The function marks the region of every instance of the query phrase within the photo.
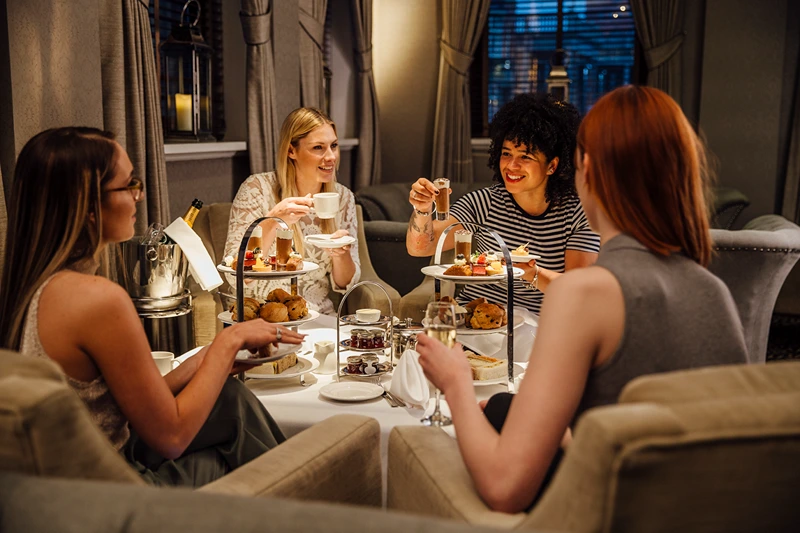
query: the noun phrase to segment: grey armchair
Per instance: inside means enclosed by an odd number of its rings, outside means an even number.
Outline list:
[[[770,322],[777,298],[785,279],[800,256],[800,227],[777,215],[765,215],[749,221],[741,231],[711,230],[715,253],[710,264],[710,270],[724,281],[730,290],[736,303],[744,329],[750,362],[765,362]]]

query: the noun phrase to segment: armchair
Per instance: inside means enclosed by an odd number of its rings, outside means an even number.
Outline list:
[[[231,203],[216,203],[202,209],[198,215],[193,228],[201,238],[209,254],[218,265],[222,260],[227,233]],[[222,326],[216,318],[223,306],[218,295],[203,291],[192,279],[189,284],[193,295],[193,303],[195,338],[196,345],[205,345],[210,343]],[[364,232],[364,225],[361,205],[356,205],[358,233],[359,256],[361,269],[361,280],[375,281],[384,287],[389,295],[394,309],[398,309],[401,295],[390,285],[381,279],[373,268],[367,241]],[[386,298],[375,286],[365,285],[356,290],[348,299],[346,312],[351,314],[360,308],[382,308]],[[342,295],[332,291],[329,295],[337,308]],[[226,281],[218,290],[229,294],[233,292]]]
[[[770,322],[775,303],[785,279],[800,256],[800,227],[777,215],[765,215],[749,221],[742,230],[732,231],[715,229],[711,231],[714,247],[714,253],[709,269],[726,283],[736,303],[743,326],[750,362],[765,362]]]
[[[59,478],[107,481],[139,486],[146,484],[114,449],[94,424],[80,399],[74,394],[57,365],[51,361],[0,349],[0,472]],[[380,434],[379,424],[373,419],[355,415],[338,415],[306,430],[238,469],[198,490],[204,492],[264,497],[273,496],[380,506],[382,480],[379,448]]]
[[[397,427],[389,437],[388,504],[390,508],[496,527],[578,532],[686,532],[783,531],[795,529],[800,520],[800,511],[794,496],[800,477],[800,362],[788,362],[765,365],[739,365],[698,369],[641,377],[626,385],[617,405],[589,410],[578,422],[573,441],[550,485],[531,513],[506,514],[490,511],[476,493],[454,439],[438,428]]]

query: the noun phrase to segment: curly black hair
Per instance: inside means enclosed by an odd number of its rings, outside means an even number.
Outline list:
[[[555,157],[559,157],[559,163],[554,173],[549,177],[545,192],[545,200],[552,204],[557,204],[568,195],[575,194],[573,158],[576,146],[576,138],[581,118],[579,112],[573,105],[559,100],[547,93],[527,93],[517,95],[496,113],[490,127],[491,146],[490,144],[488,165],[494,172],[494,180],[504,183],[499,168],[499,164],[504,141],[511,141],[517,146],[524,144],[530,152],[541,151],[549,161]]]

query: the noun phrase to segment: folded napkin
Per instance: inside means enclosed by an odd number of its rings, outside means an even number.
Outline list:
[[[390,393],[400,398],[412,406],[425,408],[430,398],[430,391],[428,381],[418,360],[419,354],[414,350],[409,349],[405,351],[399,361],[397,366],[393,372],[392,381],[390,387]]]
[[[200,238],[182,218],[178,218],[163,231],[178,244],[188,260],[190,273],[204,291],[209,291],[223,284],[223,282],[212,259],[208,253]]]

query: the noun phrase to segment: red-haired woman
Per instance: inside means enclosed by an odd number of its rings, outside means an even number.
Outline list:
[[[576,156],[576,187],[592,229],[601,235],[601,249],[596,265],[567,272],[551,283],[542,309],[537,337],[523,384],[513,403],[510,395],[491,398],[484,416],[476,402],[470,369],[459,345],[449,350],[434,339],[419,334],[420,362],[430,380],[445,393],[457,431],[460,450],[481,496],[496,511],[517,512],[535,504],[561,456],[562,438],[582,413],[591,407],[615,403],[622,387],[636,376],[708,365],[746,362],[746,349],[737,309],[726,286],[706,269],[712,253],[705,198],[705,157],[703,147],[677,104],[666,94],[654,88],[626,86],[605,95],[590,111],[580,126]]]

